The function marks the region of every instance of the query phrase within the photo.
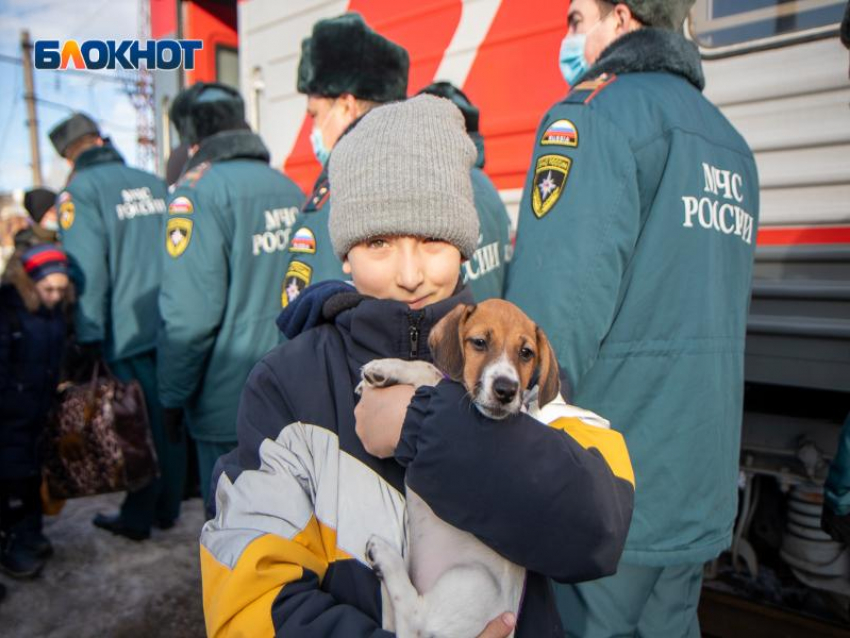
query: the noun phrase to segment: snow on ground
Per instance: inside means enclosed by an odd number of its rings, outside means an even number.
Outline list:
[[[123,495],[112,494],[68,501],[63,511],[56,517],[45,517],[45,532],[56,549],[39,577],[33,580],[17,580],[0,573],[0,580],[8,589],[6,597],[0,604],[0,635],[4,638],[80,638],[84,637],[133,638],[152,636],[159,638],[202,638],[205,634],[203,620],[197,539],[203,522],[201,501],[197,498],[184,501],[182,515],[176,526],[166,531],[154,529],[148,541],[134,542],[93,527],[91,520],[97,511],[116,512]]]

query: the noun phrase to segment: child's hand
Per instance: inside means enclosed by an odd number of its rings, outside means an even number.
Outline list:
[[[490,622],[485,628],[478,638],[506,638],[514,630],[516,623],[516,619],[514,615],[510,613],[504,613]]]
[[[393,455],[397,446],[408,407],[415,391],[411,385],[397,385],[385,388],[364,387],[360,400],[355,409],[356,432],[367,452],[379,458],[389,458]]]

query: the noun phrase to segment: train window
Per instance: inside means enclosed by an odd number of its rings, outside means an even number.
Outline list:
[[[797,37],[836,33],[848,0],[697,0],[691,12],[690,29],[692,38],[702,49],[742,49]]]
[[[217,81],[228,85],[239,90],[239,75],[238,52],[235,48],[222,45],[216,45],[216,77]]]

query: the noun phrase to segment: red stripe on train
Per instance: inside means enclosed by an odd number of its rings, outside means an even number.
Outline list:
[[[757,239],[757,244],[762,246],[781,245],[793,245],[814,244],[818,245],[831,244],[850,244],[850,226],[829,226],[801,227],[764,227],[758,230]]]

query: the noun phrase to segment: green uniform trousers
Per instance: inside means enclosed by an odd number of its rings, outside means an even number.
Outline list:
[[[575,585],[555,585],[556,599],[566,633],[570,638],[698,638],[700,634],[697,612],[703,575],[702,563],[662,567],[620,564],[615,575],[594,581]]]
[[[195,440],[196,449],[199,474],[200,488],[204,504],[208,505],[210,495],[213,490],[211,485],[213,469],[218,458],[236,448],[238,443],[237,441],[213,441]]]
[[[153,351],[113,362],[111,366],[113,373],[122,381],[138,380],[144,393],[151,430],[159,467],[160,476],[138,491],[128,492],[121,507],[121,519],[125,526],[138,532],[148,532],[154,523],[167,525],[178,518],[182,501],[186,471],[186,455],[185,442],[171,443],[165,434],[161,408],[158,397],[155,355]]]

